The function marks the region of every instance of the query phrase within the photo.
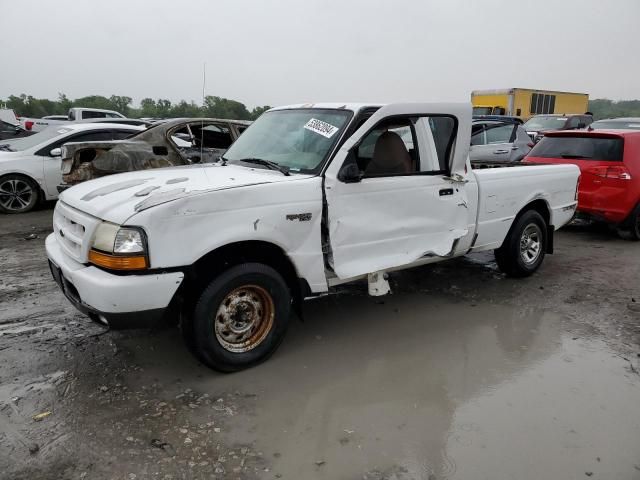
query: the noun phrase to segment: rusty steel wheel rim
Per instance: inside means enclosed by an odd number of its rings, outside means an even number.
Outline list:
[[[214,320],[214,328],[217,340],[226,350],[235,353],[247,352],[257,347],[266,337],[271,330],[274,322],[275,310],[273,299],[267,290],[257,285],[246,285],[234,289],[224,297],[217,310]]]

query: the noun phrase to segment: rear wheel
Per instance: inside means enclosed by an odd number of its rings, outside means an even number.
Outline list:
[[[547,246],[547,226],[542,216],[537,211],[527,210],[516,220],[502,246],[494,252],[499,269],[511,277],[523,277],[531,275],[539,268],[544,258]]]
[[[195,308],[190,331],[194,338],[192,344],[198,357],[211,368],[225,372],[232,372],[253,366],[267,359],[277,349],[284,337],[288,325],[291,307],[291,296],[288,286],[280,274],[271,267],[256,263],[248,263],[233,267],[224,272],[207,286],[201,295]]]
[[[0,178],[0,211],[4,213],[14,214],[21,213],[25,213],[31,210],[37,205],[39,193],[37,185],[30,179],[24,176],[17,174],[11,174]]]
[[[636,241],[640,240],[640,204],[638,204],[621,227],[617,229],[618,233],[623,239]]]

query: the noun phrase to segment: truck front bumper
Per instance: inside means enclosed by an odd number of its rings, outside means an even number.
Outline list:
[[[164,316],[176,292],[184,278],[184,273],[180,272],[118,275],[107,272],[96,267],[82,264],[76,261],[63,252],[54,235],[50,234],[46,240],[46,249],[52,276],[67,298],[77,309],[93,318],[115,329],[150,327],[159,322]]]

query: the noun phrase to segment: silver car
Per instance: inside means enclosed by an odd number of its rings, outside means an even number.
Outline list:
[[[590,130],[597,129],[612,129],[635,130],[640,130],[640,118],[636,117],[625,117],[621,118],[615,118],[599,120],[592,123],[589,127]]]
[[[494,120],[474,120],[472,124],[472,129],[470,153],[470,160],[473,162],[517,162],[522,160],[529,152],[534,145],[533,142],[521,124],[514,122],[509,122]]]

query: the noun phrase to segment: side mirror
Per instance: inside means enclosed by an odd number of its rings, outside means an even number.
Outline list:
[[[62,154],[61,149],[62,148],[53,148],[49,153],[50,156],[53,157],[61,157]]]
[[[341,169],[338,174],[338,179],[345,183],[357,183],[361,181],[364,176],[355,162],[349,162],[344,165]]]

